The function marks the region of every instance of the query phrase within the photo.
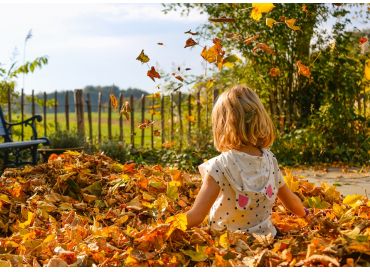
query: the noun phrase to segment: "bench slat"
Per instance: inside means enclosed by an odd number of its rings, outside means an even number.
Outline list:
[[[46,139],[37,139],[39,140],[34,140],[19,142],[12,142],[0,143],[0,149],[5,149],[16,148],[25,147],[42,144],[48,143]]]

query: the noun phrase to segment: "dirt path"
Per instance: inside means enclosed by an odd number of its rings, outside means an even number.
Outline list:
[[[333,167],[329,167],[327,168],[321,167],[321,169],[317,167],[307,167],[309,168],[297,169],[293,168],[292,171],[293,175],[301,176],[306,178],[307,180],[316,184],[320,184],[320,182],[324,181],[330,184],[337,186],[337,190],[343,195],[352,194],[361,194],[366,196],[370,198],[370,169],[363,169],[356,167],[345,168]]]

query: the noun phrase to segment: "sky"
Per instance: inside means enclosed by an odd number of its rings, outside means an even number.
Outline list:
[[[33,36],[27,42],[25,55],[27,60],[32,60],[37,57],[45,55],[49,56],[49,63],[41,69],[25,77],[24,85],[26,93],[30,93],[33,88],[37,92],[82,88],[88,85],[99,85],[103,86],[115,84],[121,88],[135,87],[143,89],[149,92],[154,92],[156,84],[146,74],[148,67],[135,60],[143,48],[150,59],[150,64],[160,68],[167,72],[174,70],[178,66],[192,68],[191,73],[198,74],[202,72],[202,63],[200,55],[201,47],[184,49],[185,40],[189,37],[184,32],[190,29],[194,30],[207,21],[207,16],[193,11],[189,17],[182,17],[177,11],[164,15],[162,4],[102,4],[12,4],[0,3],[0,32],[2,36],[0,44],[0,62],[7,67],[11,62],[16,48],[16,59],[19,64],[23,63],[24,39],[31,28]],[[18,81],[18,88],[22,88],[23,82],[21,77]],[[164,46],[157,45],[160,41]]]

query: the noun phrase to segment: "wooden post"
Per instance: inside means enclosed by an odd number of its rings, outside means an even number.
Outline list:
[[[160,109],[161,113],[161,146],[163,149],[163,145],[165,141],[165,131],[164,124],[165,120],[164,113],[164,95],[161,95],[161,111]]]
[[[44,92],[43,109],[43,115],[44,123],[43,121],[44,127],[44,134],[46,138],[47,134],[47,96],[46,92]]]
[[[201,113],[200,96],[200,91],[198,91],[197,94],[197,123],[198,137],[197,141],[199,145],[201,130],[201,121],[200,117]]]
[[[103,92],[99,91],[98,96],[98,142],[100,145],[102,137],[101,132],[101,118],[102,102],[102,93]]]
[[[31,99],[31,108],[32,116],[36,115],[35,114],[35,101],[34,90],[32,90]]]
[[[59,129],[58,126],[57,116],[58,112],[58,104],[57,91],[55,91],[54,96],[54,115],[55,131],[57,131]]]
[[[144,123],[145,119],[145,95],[143,94],[141,98],[141,123]],[[145,129],[141,129],[141,147],[145,146],[144,145],[145,135]]]
[[[12,93],[11,95],[12,90],[11,90],[10,86],[7,86],[8,94],[7,92],[8,99],[7,104],[8,102],[8,120],[10,124],[12,122],[11,111],[11,103]]]
[[[213,89],[213,104],[214,106],[216,102],[219,95],[218,89],[214,88],[216,89]]]
[[[174,112],[173,114],[174,102],[173,94],[171,91],[170,98],[170,119],[171,117],[170,122],[170,137],[172,143],[174,139]]]
[[[133,95],[130,95],[130,103],[131,111],[130,115],[131,120],[130,131],[131,141],[130,139],[131,144],[131,148],[134,148],[135,146],[135,136],[134,119],[134,99]]]
[[[81,137],[84,137],[85,133],[84,120],[84,111],[83,94],[83,90],[81,89],[76,89],[74,94],[75,104],[75,109],[77,121],[77,130]]]
[[[108,103],[108,139],[111,140],[112,140],[112,107],[110,98],[109,96]],[[114,95],[113,92],[110,92],[110,94]]]
[[[65,111],[66,125],[66,129],[68,132],[70,128],[69,117],[69,91],[66,91],[65,96]]]
[[[123,117],[121,113],[119,116],[119,141],[124,142],[123,127]],[[123,109],[122,108],[124,101],[123,93],[120,93],[119,100],[119,109]]]
[[[91,94],[87,93],[87,101],[86,99],[87,106],[88,116],[89,132],[90,143],[92,146],[93,142],[93,138],[92,123],[92,117],[91,100],[90,95]]]
[[[22,87],[21,92],[21,119],[22,123],[21,128],[21,139],[23,142],[24,138],[24,127],[23,123],[24,119],[24,90]]]
[[[182,101],[182,94],[180,90],[178,93],[178,107],[179,125],[179,134],[180,144],[179,148],[181,152],[183,145],[183,128],[182,113],[181,109]]]
[[[155,148],[154,147],[154,127],[155,126],[151,125],[151,149]],[[151,122],[155,121],[154,120],[154,113],[153,115],[154,109],[154,98],[155,100],[154,96],[152,96],[152,99],[151,103],[152,101],[151,105],[152,107]]]
[[[189,92],[188,99],[188,128],[187,135],[188,141],[188,145],[190,148],[192,144],[191,139],[191,130],[192,124],[191,119],[192,114],[191,99],[191,95]]]

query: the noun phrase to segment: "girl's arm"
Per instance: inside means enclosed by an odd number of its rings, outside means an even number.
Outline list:
[[[211,176],[207,174],[204,180],[200,190],[197,196],[191,209],[186,213],[187,215],[188,228],[201,224],[208,213],[211,207],[215,201],[219,193],[220,189],[219,185],[216,182]]]
[[[283,185],[283,186],[279,188],[278,194],[277,194],[279,198],[283,203],[285,207],[298,216],[303,217],[307,214],[306,213],[303,205],[299,197],[296,195],[290,190],[286,184]]]

